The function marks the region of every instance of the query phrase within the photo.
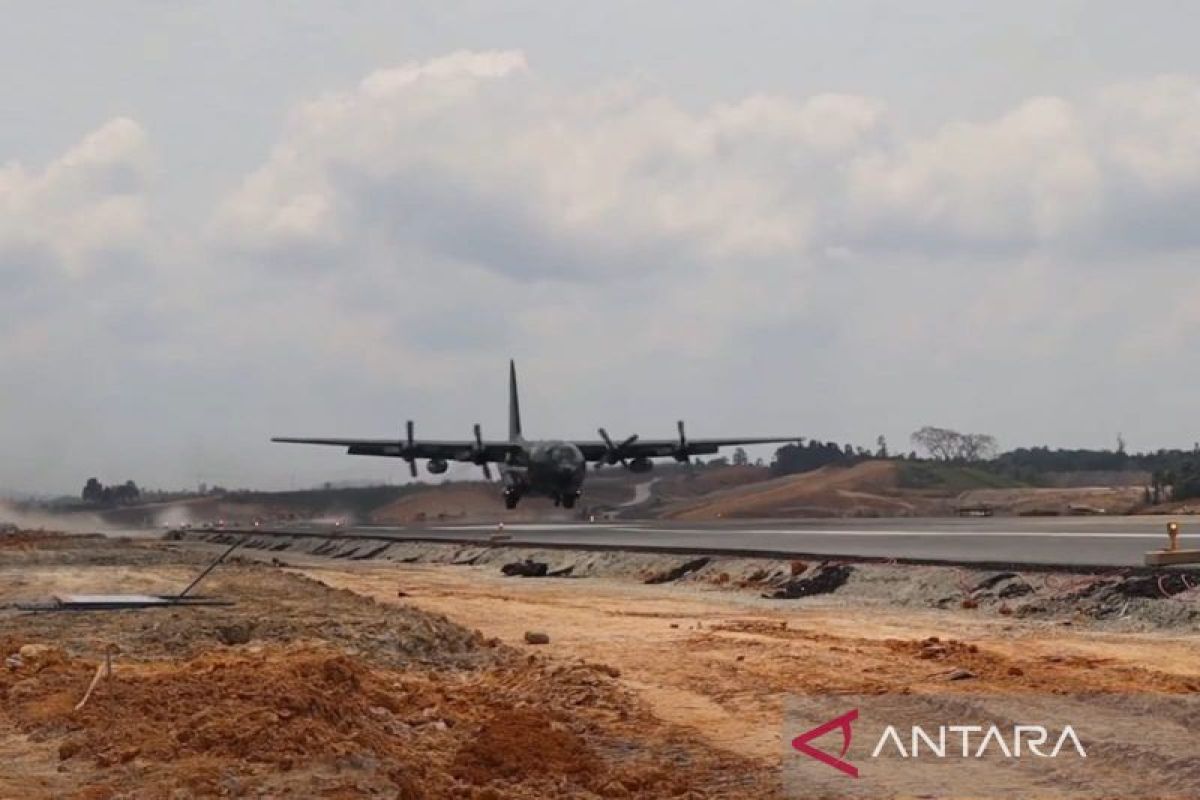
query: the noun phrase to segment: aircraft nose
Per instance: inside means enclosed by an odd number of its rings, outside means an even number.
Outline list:
[[[582,462],[582,453],[576,448],[569,445],[560,445],[554,449],[553,456],[555,461],[560,464],[566,466],[575,466]]]

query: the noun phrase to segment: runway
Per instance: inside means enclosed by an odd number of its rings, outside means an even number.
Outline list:
[[[1142,566],[1144,551],[1166,547],[1166,517],[1110,517],[945,519],[839,519],[687,523],[656,521],[509,524],[504,527],[505,545],[585,548],[781,557],[845,557],[939,563],[1003,564],[1110,568]],[[360,526],[340,530],[336,535],[403,541],[486,542],[499,531],[495,524],[418,524],[403,526]],[[1180,548],[1200,548],[1200,520],[1193,526],[1186,517],[1181,518]],[[309,525],[277,531],[321,536],[320,529]]]

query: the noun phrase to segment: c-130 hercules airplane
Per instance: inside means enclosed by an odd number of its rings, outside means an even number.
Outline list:
[[[717,453],[720,447],[798,441],[800,437],[733,438],[725,439],[687,439],[682,421],[678,421],[678,439],[643,440],[636,434],[615,443],[604,428],[598,428],[601,440],[577,441],[556,440],[530,441],[522,437],[515,363],[510,360],[509,405],[509,438],[503,441],[483,440],[479,423],[474,424],[474,440],[415,440],[413,421],[407,421],[405,440],[275,437],[274,442],[344,446],[348,454],[392,457],[406,459],[413,477],[417,476],[416,459],[427,459],[427,470],[434,474],[445,473],[450,460],[480,465],[487,479],[492,480],[489,462],[499,464],[504,485],[503,497],[506,508],[513,509],[524,495],[547,495],[558,505],[571,509],[580,496],[588,462],[594,462],[596,468],[619,463],[634,473],[649,472],[653,467],[652,457],[672,457],[679,462],[688,462],[691,456]]]

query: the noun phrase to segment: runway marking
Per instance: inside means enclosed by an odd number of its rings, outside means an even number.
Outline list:
[[[616,529],[622,526],[609,523],[579,523],[575,524],[567,523],[563,524],[549,523],[513,523],[504,525],[504,531],[547,531],[593,529]],[[475,524],[473,525],[463,525],[435,526],[428,530],[449,531],[483,531],[494,532],[498,530],[498,524]]]
[[[836,537],[941,537],[980,538],[984,537],[1066,539],[1159,539],[1165,541],[1167,537],[1160,533],[1059,532],[1009,531],[981,531],[977,530],[943,531],[866,530],[856,529],[744,529],[740,528],[723,530],[705,529],[620,527],[621,531],[633,533],[652,533],[727,536],[740,534],[759,535],[771,534],[831,536]],[[1197,538],[1200,534],[1180,534],[1180,538]]]

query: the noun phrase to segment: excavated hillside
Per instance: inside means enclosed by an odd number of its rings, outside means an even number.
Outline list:
[[[929,515],[947,512],[947,501],[943,498],[930,498],[900,489],[895,462],[869,461],[849,467],[825,467],[810,472],[719,490],[695,499],[668,504],[661,510],[660,517],[685,520],[748,517],[905,516]]]

